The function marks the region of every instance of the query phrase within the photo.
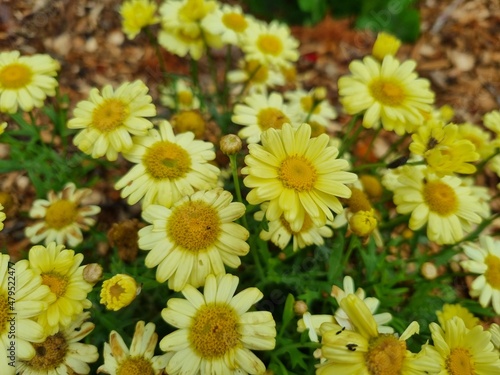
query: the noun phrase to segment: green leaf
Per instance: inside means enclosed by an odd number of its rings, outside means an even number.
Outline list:
[[[287,326],[294,318],[294,306],[295,300],[293,295],[292,294],[288,294],[283,312],[283,318],[282,322],[283,328]]]

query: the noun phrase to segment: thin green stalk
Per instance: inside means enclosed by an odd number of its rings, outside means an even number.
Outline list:
[[[237,154],[231,154],[229,156],[232,173],[233,181],[236,194],[238,201],[244,204],[245,204],[242,197],[241,190],[238,173],[237,166]],[[246,218],[246,214],[245,213],[242,217],[243,225],[244,223],[245,228],[249,229],[248,223]]]
[[[357,236],[353,235],[351,235],[348,247],[346,253],[343,258],[342,263],[342,268],[345,269],[353,250],[360,244],[359,239]]]
[[[359,134],[360,130],[357,130],[354,135],[351,135],[354,129],[358,119],[360,116],[360,114],[357,114],[352,117],[347,126],[347,129],[345,133],[343,138],[342,143],[339,149],[339,155],[337,156],[341,157],[346,150],[350,147],[353,142],[353,141]],[[361,129],[362,127],[363,126],[358,127]]]

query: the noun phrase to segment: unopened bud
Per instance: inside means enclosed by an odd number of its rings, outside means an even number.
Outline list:
[[[103,272],[103,267],[100,265],[96,263],[93,263],[86,265],[83,270],[83,276],[84,280],[91,284],[95,284],[102,278]]]
[[[220,148],[223,153],[227,155],[233,155],[237,153],[241,150],[242,146],[242,142],[240,138],[236,135],[232,134],[228,134],[228,135],[223,136],[220,141]]]
[[[307,305],[304,301],[298,300],[300,301],[296,301],[294,305],[294,311],[297,315],[301,316],[308,311],[308,309]]]
[[[373,57],[381,61],[383,60],[385,56],[390,55],[394,56],[399,49],[401,45],[401,41],[394,36],[390,34],[381,31],[378,35],[373,47],[372,52]]]
[[[349,226],[351,231],[356,235],[360,237],[366,237],[370,235],[377,227],[378,222],[375,216],[373,209],[369,211],[359,211],[354,214],[349,220]]]
[[[327,93],[327,91],[325,87],[318,87],[314,89],[313,94],[313,100],[316,102],[320,102],[326,99]]]
[[[435,279],[438,275],[438,270],[436,266],[432,263],[430,262],[426,262],[422,264],[421,268],[421,272],[425,279],[431,280]]]

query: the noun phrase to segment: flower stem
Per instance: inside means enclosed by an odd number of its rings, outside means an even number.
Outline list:
[[[234,186],[237,198],[240,203],[245,204],[242,197],[241,190],[238,173],[237,166],[237,154],[231,154],[229,156]],[[248,230],[248,223],[246,218],[246,214],[242,215],[242,220],[244,225]]]

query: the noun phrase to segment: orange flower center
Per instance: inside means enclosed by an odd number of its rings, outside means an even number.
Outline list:
[[[389,81],[382,79],[376,79],[369,85],[369,89],[373,97],[378,101],[385,105],[392,106],[397,106],[401,105],[404,101],[406,97],[405,93],[403,89],[400,84]]]
[[[284,187],[289,189],[293,189],[299,192],[308,191],[312,190],[317,180],[317,173],[316,169],[309,160],[302,156],[288,156],[281,164],[278,171],[278,177],[281,181]]]
[[[0,70],[0,85],[7,89],[18,89],[26,86],[31,82],[33,73],[31,69],[27,65],[19,63],[12,63],[5,66]]]
[[[142,357],[129,357],[119,364],[118,368],[115,375],[154,375],[155,372],[150,361],[141,356]]]
[[[100,105],[95,108],[92,114],[92,126],[103,133],[108,133],[123,125],[128,116],[130,111],[128,107],[121,99],[114,98],[110,98],[104,100]]]
[[[228,28],[235,31],[236,32],[241,33],[247,28],[248,24],[243,15],[238,13],[227,13],[223,15],[222,20],[223,24]]]
[[[447,370],[450,375],[475,375],[474,367],[472,357],[468,350],[460,347],[456,347],[450,351],[450,353],[446,360],[445,365]]]
[[[42,280],[42,285],[47,285],[50,289],[58,298],[63,296],[65,293],[68,285],[68,281],[66,277],[55,272],[50,272],[41,274]]]
[[[437,213],[442,216],[447,216],[457,212],[458,204],[458,199],[455,192],[452,187],[440,181],[432,181],[426,183],[424,187],[423,193],[424,199],[428,206],[430,210]]]
[[[282,53],[283,47],[282,41],[277,36],[268,34],[264,34],[259,36],[257,42],[257,46],[262,53],[271,55],[278,56]]]
[[[500,290],[500,258],[492,254],[488,254],[485,258],[484,262],[487,266],[487,269],[484,275],[488,283],[495,289]]]
[[[68,200],[63,199],[57,201],[53,203],[47,208],[46,212],[45,221],[48,227],[58,230],[63,228],[69,225],[74,223],[78,214],[77,205],[76,203]]]
[[[186,175],[190,169],[191,165],[191,159],[187,151],[176,144],[166,141],[159,141],[154,144],[148,149],[143,158],[143,163],[149,175],[157,180],[170,179],[177,179]]]
[[[397,338],[392,335],[380,335],[370,341],[369,349],[365,356],[366,363],[370,374],[375,375],[400,375],[401,373],[406,352],[406,343],[397,339]]]
[[[259,111],[257,116],[257,120],[258,124],[262,131],[264,131],[270,128],[281,129],[283,124],[290,123],[289,119],[281,110],[274,108],[266,108]]]
[[[36,354],[28,363],[28,366],[36,370],[35,373],[46,373],[50,370],[51,373],[55,373],[58,366],[63,363],[65,357],[68,349],[68,344],[61,332],[57,333],[57,334],[47,337],[45,341],[41,343],[32,343],[34,349]]]

